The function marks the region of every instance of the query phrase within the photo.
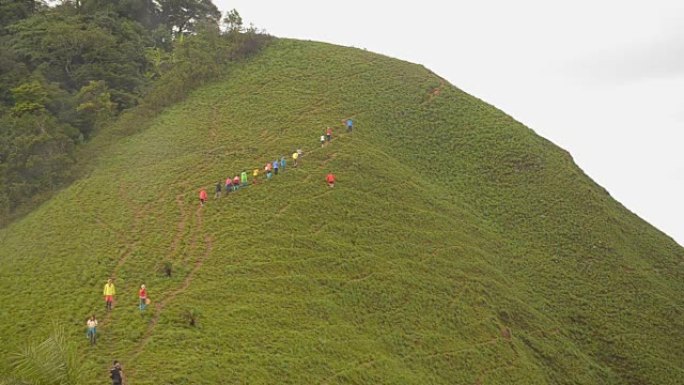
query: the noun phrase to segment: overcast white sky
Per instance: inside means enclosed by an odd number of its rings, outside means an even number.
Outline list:
[[[581,168],[628,208],[684,245],[684,125],[684,0],[577,0],[573,1],[533,0],[451,0],[395,1],[349,0],[334,2],[315,0],[213,0],[223,12],[236,7],[244,20],[276,36],[322,41],[361,48],[424,65],[460,88],[496,106],[571,153]]]

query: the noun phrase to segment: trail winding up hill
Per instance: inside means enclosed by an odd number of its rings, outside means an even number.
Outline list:
[[[319,43],[279,39],[257,57],[234,67],[221,81],[194,92],[186,101],[170,108],[137,133],[109,145],[89,174],[26,217],[0,231],[0,373],[9,371],[8,359],[25,341],[46,335],[51,320],[65,325],[82,350],[86,383],[101,383],[110,360],[120,359],[133,384],[674,384],[684,379],[684,249],[622,206],[575,165],[569,154],[493,107],[457,89],[423,67],[360,50]],[[298,168],[289,167],[272,180],[198,207],[197,192],[237,173],[291,153],[300,146],[306,152]],[[98,346],[89,349],[84,334],[85,317],[95,310],[102,322]],[[107,276],[116,276],[118,298],[113,312],[106,315],[100,293]],[[154,303],[143,316],[137,311],[136,289],[144,282]],[[334,142],[320,149],[317,139],[328,125],[335,125]],[[330,190],[323,180],[329,169],[338,176],[337,186]],[[341,118],[354,118],[354,133],[344,133]],[[161,271],[166,263],[174,267],[170,279]]]

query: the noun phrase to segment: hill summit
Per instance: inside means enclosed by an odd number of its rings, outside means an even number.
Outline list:
[[[100,156],[91,173],[24,218],[0,231],[0,372],[9,373],[11,357],[28,340],[44,338],[52,321],[65,326],[70,339],[77,345],[85,383],[102,383],[112,359],[121,361],[131,384],[673,384],[684,378],[684,302],[684,249],[622,206],[575,165],[569,154],[493,107],[451,85],[423,67],[361,50],[279,38],[253,59],[236,66],[220,81],[201,88],[131,136],[110,145]],[[213,199],[214,184],[282,157],[289,159],[286,168],[271,179]],[[94,312],[99,320],[97,345],[89,347],[85,335],[85,318]],[[113,276],[117,291],[113,310],[106,313],[101,288]],[[139,311],[137,290],[144,282],[152,302],[144,312]],[[318,140],[328,126],[333,127],[333,140],[322,147]],[[200,207],[197,194],[202,187],[210,193],[207,205]],[[289,156],[297,149],[304,151],[295,169]],[[334,189],[324,183],[329,171],[338,177]],[[341,122],[353,118],[354,130],[348,133]]]

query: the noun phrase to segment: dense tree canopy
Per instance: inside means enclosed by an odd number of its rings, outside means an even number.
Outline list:
[[[185,94],[189,89],[216,74],[228,61],[255,51],[261,43],[254,30],[243,31],[237,11],[232,11],[233,26],[225,35],[220,32],[221,13],[210,0],[62,0],[49,6],[41,0],[0,0],[0,225],[6,223],[17,207],[50,192],[72,179],[74,162],[73,149],[89,140],[103,126],[125,110],[138,105],[146,97],[151,100],[146,106],[153,110]],[[238,20],[240,25],[237,31],[234,25]]]

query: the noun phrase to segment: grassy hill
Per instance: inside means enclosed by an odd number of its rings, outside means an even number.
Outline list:
[[[495,108],[455,88],[425,68],[361,50],[310,42],[278,40],[253,60],[233,68],[222,81],[200,89],[135,134],[111,144],[97,160],[91,173],[27,216],[0,232],[0,373],[8,373],[10,356],[28,341],[46,337],[53,321],[65,326],[82,356],[85,384],[104,383],[111,360],[121,360],[132,384],[678,384],[684,376],[684,249],[616,202],[575,165],[568,154]],[[306,152],[298,168],[289,167],[271,181],[249,187],[200,208],[196,195],[204,186],[212,197],[215,182],[291,153],[300,146]],[[118,296],[113,313],[105,314],[101,291],[108,276],[115,276]],[[99,345],[90,348],[85,337],[85,317],[95,311],[101,323]],[[137,308],[137,287],[144,282],[154,303],[142,316]],[[317,140],[327,125],[335,125],[335,140],[322,149]],[[351,115],[357,124],[352,134],[344,133],[340,120]],[[323,176],[330,170],[339,177],[335,189],[326,187]],[[174,271],[169,279],[162,270],[169,263]]]

